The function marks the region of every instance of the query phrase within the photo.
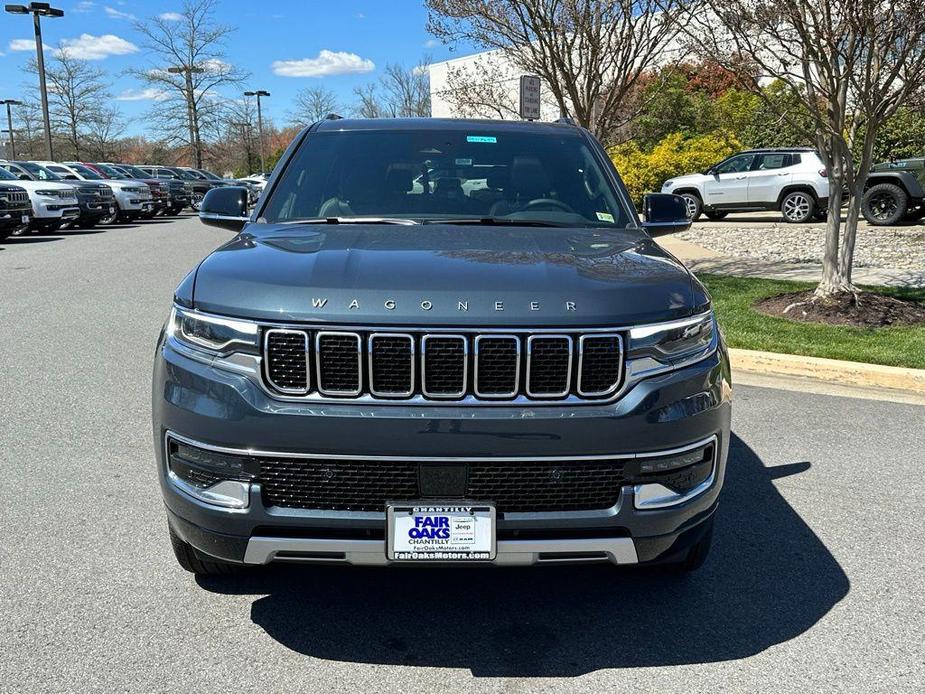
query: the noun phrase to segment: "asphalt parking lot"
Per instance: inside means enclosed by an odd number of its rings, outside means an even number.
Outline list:
[[[3,471],[0,553],[0,692],[114,691],[426,691],[808,691],[919,692],[925,682],[925,515],[925,406],[743,386],[736,386],[733,447],[713,552],[703,570],[685,579],[650,571],[560,567],[531,570],[370,570],[286,567],[229,579],[196,579],[179,569],[170,550],[152,455],[149,394],[153,347],[174,287],[201,256],[230,236],[187,218],[0,242],[1,337],[0,344],[0,467]]]

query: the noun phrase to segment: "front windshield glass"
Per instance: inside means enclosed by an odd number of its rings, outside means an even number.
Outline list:
[[[17,162],[17,165],[28,171],[36,180],[43,181],[60,181],[64,180],[60,176],[41,165],[30,162]]]
[[[187,171],[182,169],[172,169],[170,170],[179,175],[179,177],[185,180],[199,180],[198,178]]]
[[[495,132],[483,127],[472,130],[366,131],[325,132],[310,134],[291,160],[261,215],[269,223],[333,217],[393,217],[425,222],[494,220],[498,223],[545,223],[568,226],[626,227],[630,216],[617,197],[595,156],[578,132],[517,132],[506,129]]]
[[[0,168],[0,180],[21,180],[17,177],[4,168]]]
[[[142,179],[151,178],[151,174],[147,173],[139,168],[135,166],[127,165],[120,165],[118,168],[128,173],[131,177]]]
[[[127,178],[126,174],[118,170],[113,167],[102,164],[96,164],[109,178],[116,179],[123,179]]]
[[[77,164],[68,165],[85,179],[90,180],[104,180],[104,178],[98,173],[87,167]]]
[[[209,171],[205,170],[197,170],[199,174],[203,177],[208,180],[223,180],[222,178],[215,174]]]

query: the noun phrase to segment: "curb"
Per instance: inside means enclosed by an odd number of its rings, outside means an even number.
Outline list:
[[[837,384],[871,388],[883,388],[925,395],[925,370],[897,367],[813,357],[738,349],[729,349],[733,375],[737,371],[758,374],[794,376]]]

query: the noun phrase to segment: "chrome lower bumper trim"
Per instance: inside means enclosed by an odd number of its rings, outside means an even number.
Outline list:
[[[258,537],[252,537],[248,543],[244,558],[244,564],[260,565],[276,561],[307,563],[342,563],[354,565],[383,566],[391,563],[386,559],[385,542],[380,540],[358,540]],[[634,543],[631,538],[541,540],[498,540],[496,557],[492,564],[506,566],[522,566],[544,563],[608,561],[614,564],[637,564],[638,559]],[[543,557],[544,554],[556,556]]]

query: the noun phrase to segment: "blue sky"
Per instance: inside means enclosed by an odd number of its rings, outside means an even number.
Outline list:
[[[284,124],[293,94],[305,86],[322,86],[335,92],[345,105],[352,103],[352,88],[377,78],[390,61],[412,66],[426,53],[439,61],[472,51],[449,48],[434,41],[426,32],[426,11],[419,0],[276,0],[269,2],[223,0],[218,3],[216,17],[221,22],[238,28],[226,46],[226,60],[252,73],[249,88],[267,89],[273,96],[263,101],[265,110],[279,124]],[[66,11],[64,18],[42,20],[44,44],[56,48],[62,41],[74,51],[93,59],[93,64],[106,71],[112,93],[125,116],[131,119],[128,133],[144,132],[143,114],[155,103],[144,94],[143,85],[122,73],[126,68],[148,64],[140,37],[132,26],[132,19],[177,12],[181,4],[178,0],[59,0],[51,4]],[[0,13],[0,98],[19,98],[25,85],[34,79],[22,71],[27,59],[35,53],[31,17]]]

